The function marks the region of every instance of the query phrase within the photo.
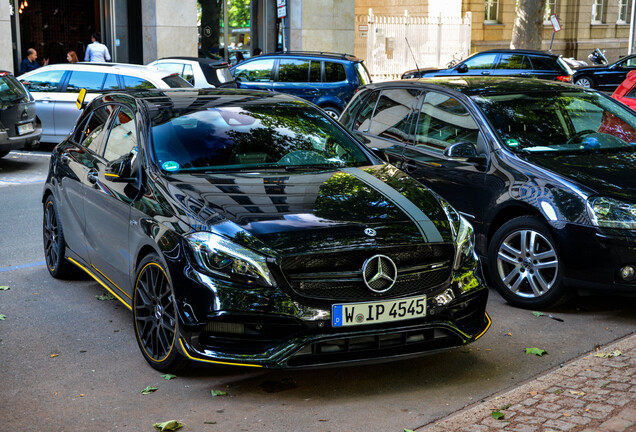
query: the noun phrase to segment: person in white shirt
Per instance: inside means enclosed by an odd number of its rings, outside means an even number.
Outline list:
[[[104,62],[112,60],[108,49],[104,44],[100,43],[100,37],[99,33],[94,33],[91,37],[92,43],[88,45],[85,56],[84,60],[90,62]]]

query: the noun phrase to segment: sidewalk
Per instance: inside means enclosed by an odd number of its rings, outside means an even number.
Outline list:
[[[636,432],[636,333],[610,345],[601,347],[597,352],[589,353],[518,387],[460,411],[447,418],[417,430],[417,432],[475,432],[498,431],[533,432],[593,432]],[[504,415],[499,419],[493,418],[493,410]]]

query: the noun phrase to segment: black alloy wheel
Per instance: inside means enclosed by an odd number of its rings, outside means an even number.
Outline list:
[[[182,359],[176,346],[178,335],[178,327],[175,298],[171,283],[156,254],[150,254],[139,265],[135,286],[133,302],[133,315],[136,338],[143,355],[151,366],[160,371],[174,370]]]
[[[568,293],[562,282],[562,269],[555,243],[545,225],[537,218],[533,216],[523,216],[512,219],[501,226],[490,241],[488,259],[489,271],[494,284],[502,296],[511,304],[518,307],[542,309],[557,305],[568,298]]]
[[[44,206],[43,229],[43,243],[45,259],[49,273],[55,278],[62,279],[67,279],[76,275],[77,271],[75,266],[65,259],[66,245],[62,228],[58,215],[57,207],[53,196],[49,195],[46,200]]]

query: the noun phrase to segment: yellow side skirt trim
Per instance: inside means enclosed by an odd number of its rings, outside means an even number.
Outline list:
[[[487,318],[488,323],[486,327],[481,333],[476,336],[474,340],[477,340],[487,332],[492,323],[492,322],[487,312],[485,314],[486,320]]]
[[[116,298],[122,303],[130,310],[132,311],[132,307],[116,293],[109,287],[105,284],[89,270],[75,260],[69,257],[65,257],[83,270],[93,278]]]
[[[179,341],[183,352],[189,359],[196,361],[218,364],[237,366],[253,367],[257,367],[262,368],[262,365],[249,364],[235,363],[229,362],[219,361],[204,359],[193,357],[188,353],[185,347],[182,339],[180,337]]]

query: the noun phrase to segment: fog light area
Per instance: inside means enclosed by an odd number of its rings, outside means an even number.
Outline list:
[[[636,276],[636,268],[632,265],[628,265],[623,267],[619,270],[620,277],[625,281],[633,281]]]
[[[450,289],[448,289],[439,295],[434,297],[433,299],[433,303],[437,306],[442,306],[446,305],[452,301],[455,297],[453,291]]]

